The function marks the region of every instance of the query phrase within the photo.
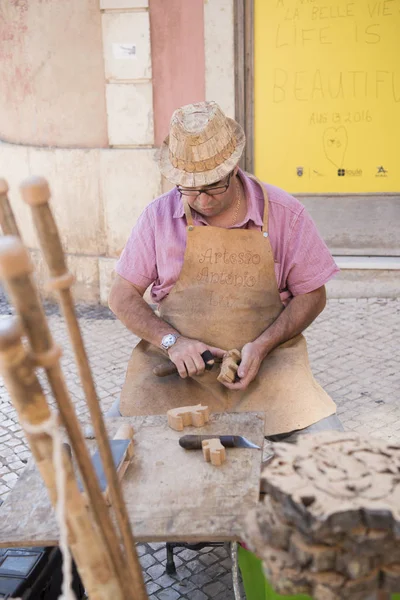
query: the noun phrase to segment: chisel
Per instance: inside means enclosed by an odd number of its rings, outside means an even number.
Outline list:
[[[179,440],[179,444],[183,449],[193,450],[202,449],[202,441],[209,439],[219,439],[221,443],[224,447],[235,448],[233,447],[242,448],[261,449],[259,446],[253,443],[243,436],[237,435],[189,435],[191,434],[182,436]]]

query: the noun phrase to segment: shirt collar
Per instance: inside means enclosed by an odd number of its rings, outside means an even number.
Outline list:
[[[246,216],[242,222],[238,223],[236,227],[242,227],[247,224],[250,220],[257,226],[262,227],[263,223],[263,203],[259,201],[263,199],[263,195],[258,185],[254,182],[239,168],[238,173],[239,177],[243,185],[247,202],[247,212]],[[185,216],[183,204],[181,196],[175,187],[174,191],[177,202],[173,217],[174,218],[182,218]],[[207,225],[207,223],[203,216],[192,210],[194,214],[194,220]]]

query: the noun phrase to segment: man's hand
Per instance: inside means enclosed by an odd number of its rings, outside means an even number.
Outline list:
[[[245,344],[242,349],[242,360],[237,372],[240,381],[232,384],[223,384],[228,388],[234,390],[244,390],[254,380],[258,373],[261,363],[276,347],[294,337],[306,329],[314,320],[323,309],[326,302],[326,297],[325,286],[319,288],[306,294],[295,296],[288,304],[271,326],[260,335],[257,339],[252,342]]]
[[[240,379],[241,380],[234,383],[224,383],[223,385],[232,390],[245,390],[252,381],[254,380],[258,373],[262,361],[264,357],[262,350],[259,344],[255,341],[244,345],[241,352],[242,356],[241,362],[238,369],[237,374]]]
[[[225,353],[225,350],[205,344],[200,341],[182,336],[180,336],[172,347],[168,351],[169,358],[176,366],[179,374],[181,378],[186,378],[187,376],[202,375],[205,369],[205,362],[200,355],[208,349],[214,357],[222,358]]]

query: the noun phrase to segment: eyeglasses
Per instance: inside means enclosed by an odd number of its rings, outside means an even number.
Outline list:
[[[222,185],[218,185],[210,187],[197,189],[191,188],[184,188],[180,186],[176,186],[178,191],[182,195],[188,196],[192,198],[195,198],[204,193],[210,196],[215,196],[226,192],[230,184],[230,180],[232,176],[233,171],[229,173],[226,183]]]

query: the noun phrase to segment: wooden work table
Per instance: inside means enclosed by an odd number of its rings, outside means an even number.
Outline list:
[[[243,435],[262,448],[264,436],[264,413],[238,413],[213,414],[206,426],[199,428],[187,427],[182,433],[169,429],[165,416],[131,417],[112,419],[105,421],[111,438],[121,423],[128,422],[134,427],[134,456],[124,476],[122,486],[129,516],[135,538],[137,542],[160,541],[219,541],[240,539],[242,518],[259,500],[260,475],[262,451],[242,448],[227,449],[227,460],[221,467],[215,467],[204,461],[202,451],[188,451],[181,448],[178,443],[179,437],[187,433],[200,435],[221,434]],[[45,487],[32,460],[0,509],[0,547],[54,545],[58,544],[58,531]],[[95,442],[89,442],[94,449]]]

